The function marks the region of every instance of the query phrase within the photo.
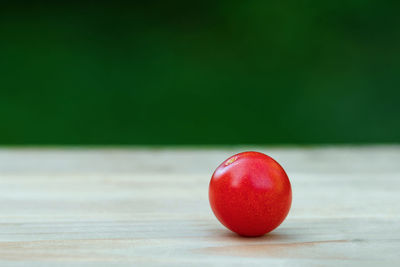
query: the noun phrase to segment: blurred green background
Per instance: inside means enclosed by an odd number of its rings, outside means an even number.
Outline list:
[[[302,144],[341,143],[398,143],[400,139],[400,1],[251,1],[107,1],[84,1],[67,3],[2,1],[0,7],[0,144],[169,144]]]

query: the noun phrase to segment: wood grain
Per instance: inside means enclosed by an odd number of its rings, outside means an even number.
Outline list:
[[[365,147],[279,148],[253,147],[237,147],[218,149],[173,148],[163,149],[130,148],[124,149],[95,149],[71,148],[67,149],[13,148],[0,148],[0,266],[107,266],[111,265],[130,266],[134,265],[159,266],[200,266],[243,265],[324,266],[328,265],[393,266],[400,264],[400,146],[371,146]],[[242,238],[226,230],[214,217],[209,207],[207,193],[210,176],[219,163],[231,155],[244,150],[257,150],[269,154],[283,165],[291,179],[293,190],[293,204],[289,216],[278,229],[260,238]]]

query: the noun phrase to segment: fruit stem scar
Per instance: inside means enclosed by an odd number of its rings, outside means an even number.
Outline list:
[[[227,166],[237,160],[237,158],[239,157],[235,156],[233,157],[232,157],[228,160],[227,161],[225,164]]]

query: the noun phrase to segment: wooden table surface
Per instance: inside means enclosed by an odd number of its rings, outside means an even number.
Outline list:
[[[400,266],[400,146],[372,146],[368,147],[314,147],[276,148],[239,147],[216,149],[164,148],[95,149],[73,148],[60,149],[22,148],[0,148],[0,266],[108,266],[112,265],[131,266],[207,266],[236,265],[331,266],[349,265],[366,266]],[[231,233],[220,224],[211,212],[208,201],[208,185],[211,174],[218,164],[231,155],[244,150],[257,150],[268,154],[276,159],[286,170],[291,180],[293,191],[293,203],[289,216],[278,229],[260,238],[244,238]]]

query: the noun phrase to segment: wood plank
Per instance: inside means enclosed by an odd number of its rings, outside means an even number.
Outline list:
[[[215,149],[175,148],[157,149],[134,148],[96,149],[72,148],[67,149],[13,148],[0,148],[0,265],[59,266],[87,266],[132,265],[213,266],[251,264],[262,265],[273,264],[294,266],[349,265],[383,265],[392,266],[400,263],[400,146],[370,146],[366,147],[269,148],[239,147]],[[292,183],[294,197],[291,212],[283,224],[273,232],[260,238],[242,238],[228,231],[216,220],[209,207],[207,193],[210,176],[219,163],[231,155],[243,150],[258,150],[270,155],[279,161],[287,171]]]

